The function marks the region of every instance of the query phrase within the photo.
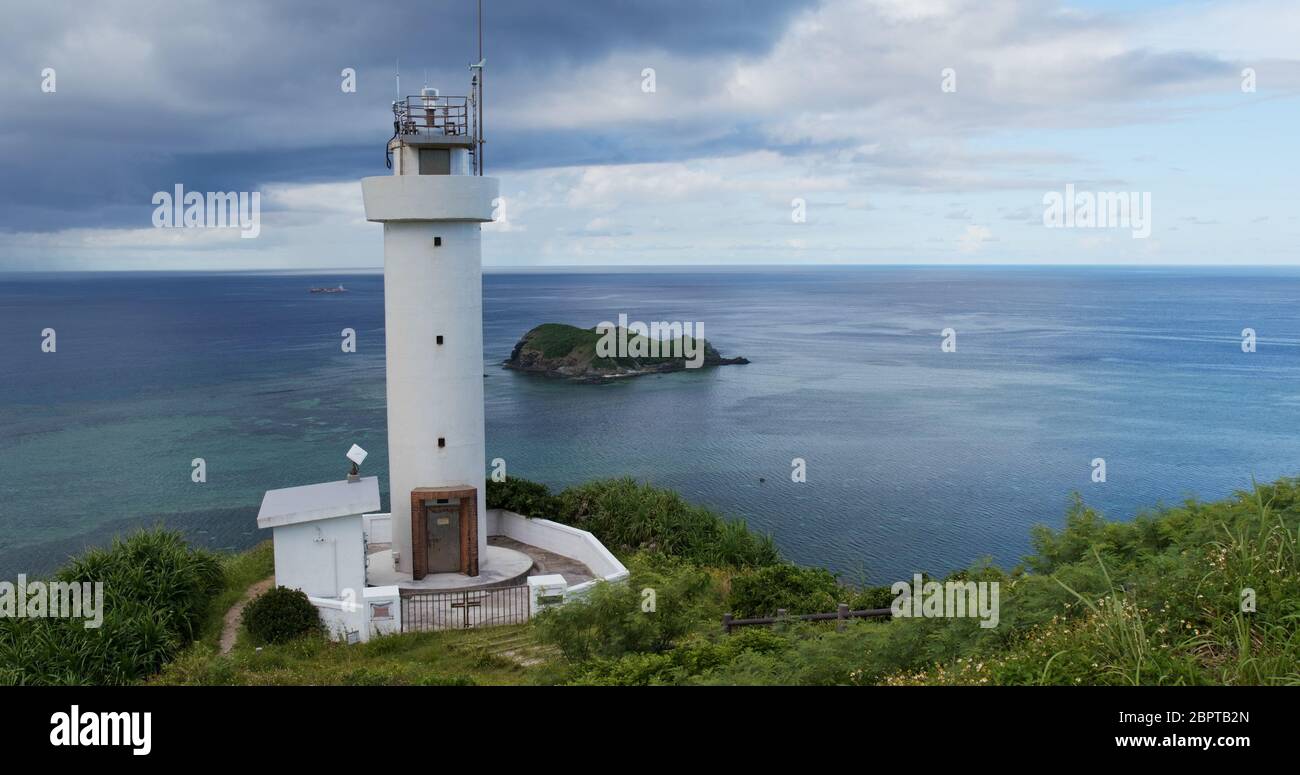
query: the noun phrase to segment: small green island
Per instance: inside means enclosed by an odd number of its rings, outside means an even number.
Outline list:
[[[704,339],[696,339],[686,335],[657,341],[625,328],[604,332],[598,327],[587,329],[565,324],[545,323],[530,330],[517,343],[503,366],[509,369],[579,382],[598,383],[646,375],[679,371],[697,367],[709,367],[750,363],[743,357],[724,358]],[[601,339],[607,335],[610,343],[621,342],[622,346],[614,348],[607,356],[600,346]]]

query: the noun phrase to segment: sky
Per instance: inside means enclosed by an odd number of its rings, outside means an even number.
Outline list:
[[[1300,119],[1300,4],[1289,0],[1146,2],[1110,0],[617,0],[485,0],[486,173],[501,179],[500,220],[484,227],[484,263],[492,267],[809,264],[1300,264],[1300,219],[1294,187]],[[427,83],[447,94],[465,94],[477,48],[474,0],[343,2],[204,0],[182,3],[133,0],[0,2],[0,270],[299,270],[382,267],[382,228],[364,220],[359,179],[383,173],[398,67],[404,95]],[[179,186],[190,192],[259,192],[261,223],[255,239],[221,228],[154,228],[154,194]],[[1077,196],[1132,195],[1148,225],[1050,227],[1044,220],[1053,191],[1064,199],[1067,184]],[[355,91],[344,90],[346,68],[356,72]]]

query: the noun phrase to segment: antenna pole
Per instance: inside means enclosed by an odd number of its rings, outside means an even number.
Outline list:
[[[478,128],[478,145],[476,157],[480,177],[483,173],[483,86],[485,67],[480,67],[478,71],[479,97],[477,101],[478,118],[477,122]],[[483,0],[478,0],[478,63],[484,63],[483,52]]]

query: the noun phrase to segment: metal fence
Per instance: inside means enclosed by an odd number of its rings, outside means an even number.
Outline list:
[[[469,106],[467,98],[462,96],[434,96],[414,95],[392,104],[396,123],[401,134],[415,134],[423,132],[453,136],[467,136],[469,132]]]
[[[444,592],[424,592],[402,593],[402,631],[426,631],[507,625],[527,622],[531,614],[531,595],[528,585],[513,586],[476,590]]]
[[[842,630],[847,620],[859,618],[888,618],[892,616],[891,608],[850,610],[848,604],[839,604],[837,612],[789,616],[785,609],[779,609],[776,617],[736,619],[729,612],[723,616],[722,625],[724,632],[730,634],[734,628],[750,626],[770,626],[782,622],[799,621],[812,622],[837,621],[837,628]]]

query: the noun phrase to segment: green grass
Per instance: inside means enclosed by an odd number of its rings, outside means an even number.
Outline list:
[[[453,632],[404,634],[350,647],[313,636],[259,650],[242,637],[228,656],[216,653],[224,614],[253,584],[271,573],[270,543],[219,560],[189,549],[172,533],[150,531],[78,559],[60,575],[116,578],[121,608],[102,632],[66,629],[51,620],[0,621],[0,677],[7,683],[127,683],[166,664],[151,684],[782,684],[1226,685],[1300,683],[1300,479],[1286,478],[1213,502],[1194,501],[1110,522],[1077,498],[1061,529],[1034,528],[1032,554],[1010,571],[981,563],[947,577],[1000,583],[999,627],[981,628],[976,618],[902,618],[889,622],[853,622],[839,632],[833,624],[787,624],[724,635],[718,623],[723,611],[816,610],[837,600],[879,608],[878,589],[853,590],[823,572],[784,565],[767,539],[671,493],[625,479],[590,483],[555,494],[524,480],[488,492],[489,505],[501,498],[556,511],[547,515],[591,530],[625,557],[632,575],[627,584],[600,587],[587,598],[550,611],[528,625]]]
[[[196,643],[208,646],[215,650],[218,646],[226,612],[241,599],[251,585],[274,574],[273,546],[271,541],[265,541],[244,552],[222,555],[221,559],[224,572],[224,584],[209,606],[199,628]]]
[[[193,649],[169,665],[152,683],[160,685],[406,685],[411,686],[528,684],[547,674],[546,660],[554,654],[534,644],[530,625],[475,630],[401,634],[379,638],[364,644],[344,645],[311,636],[286,644],[263,647],[260,651],[243,642],[229,655],[218,655],[211,649]],[[535,665],[524,666],[506,652],[518,652],[540,661]]]

